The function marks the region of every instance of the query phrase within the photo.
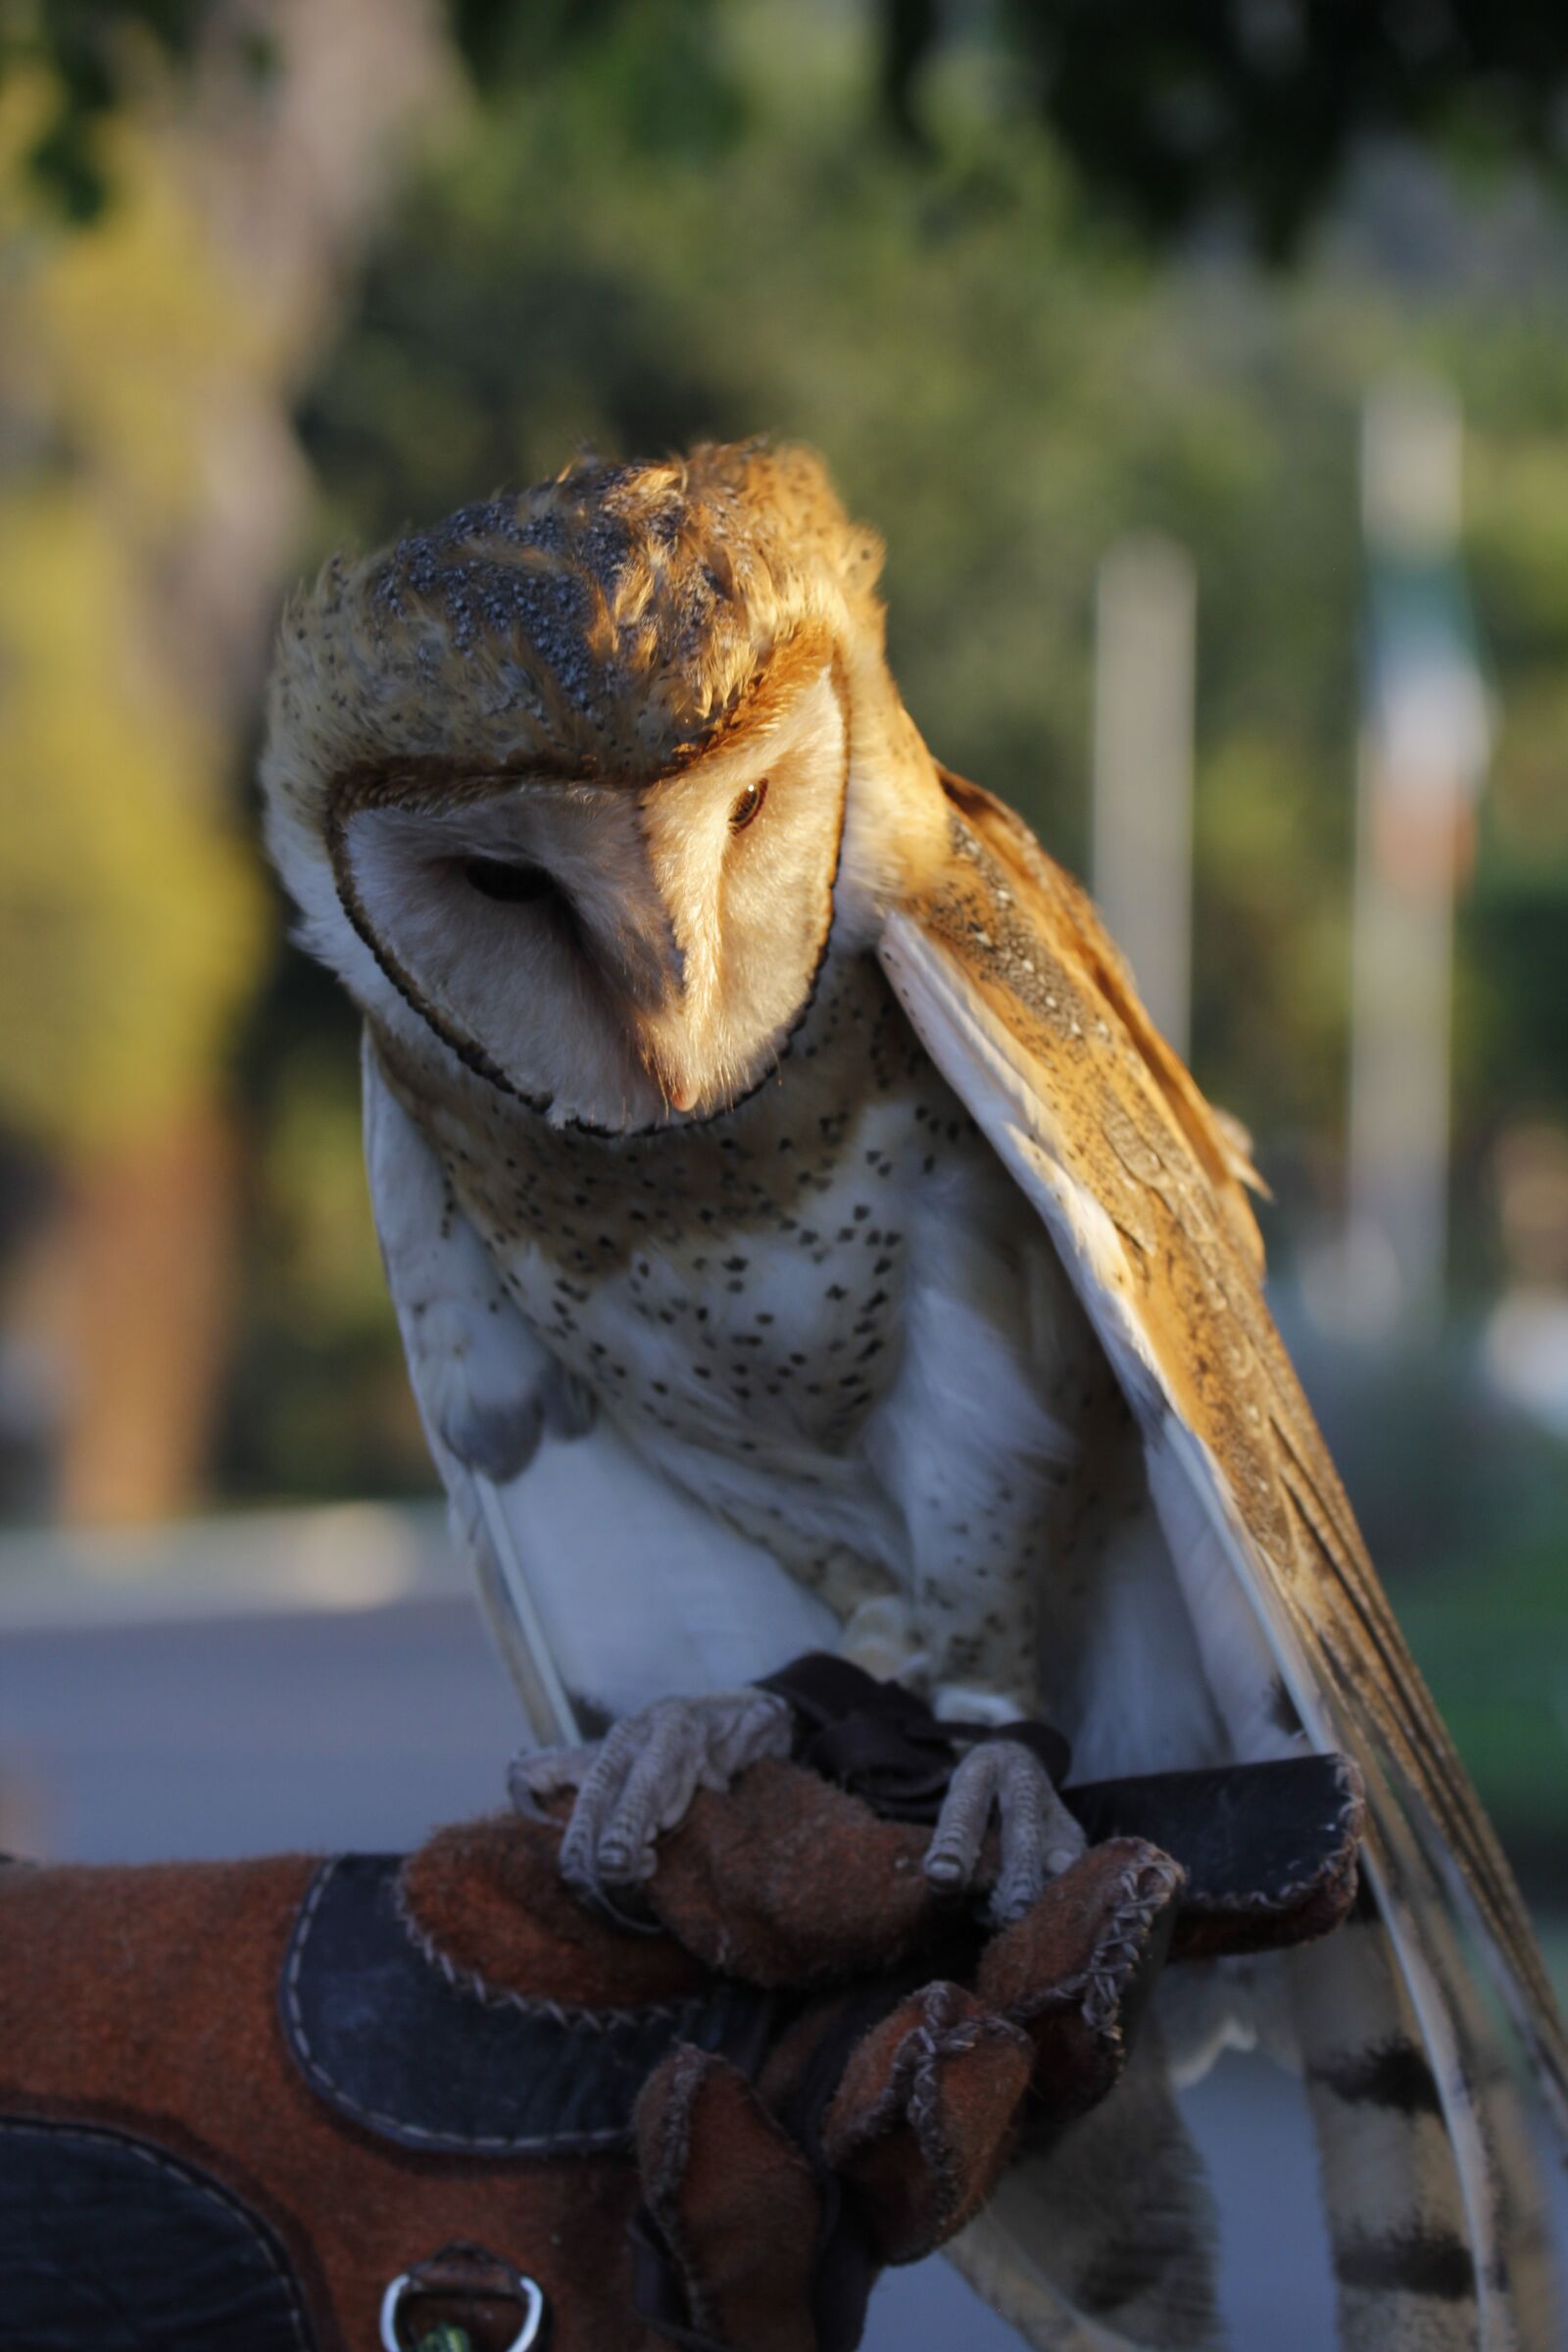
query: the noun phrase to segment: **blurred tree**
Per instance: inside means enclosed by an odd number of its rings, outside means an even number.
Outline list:
[[[930,147],[921,84],[945,46],[983,44],[1097,202],[1121,212],[1160,244],[1216,220],[1271,260],[1287,259],[1343,187],[1349,164],[1369,140],[1420,139],[1464,167],[1529,157],[1553,180],[1562,175],[1568,53],[1558,13],[1544,0],[874,0],[879,59],[863,94],[911,152]],[[56,99],[28,148],[32,173],[72,218],[93,218],[109,186],[95,134],[154,52],[166,62],[190,62],[211,16],[235,15],[246,68],[262,82],[278,69],[280,43],[265,12],[232,11],[227,0],[15,0],[0,23],[0,55],[44,55],[53,69]],[[632,0],[448,0],[451,32],[481,88],[533,81],[594,43]],[[646,50],[654,111],[678,119],[659,98],[660,85],[684,93],[688,120],[702,115],[717,9],[710,0],[637,0],[637,13],[658,16],[661,39]]]
[[[258,688],[271,612],[309,490],[288,416],[288,398],[336,300],[341,270],[385,177],[389,139],[443,84],[422,0],[378,7],[337,0],[329,20],[299,0],[270,0],[267,8],[195,17],[177,105],[145,53],[117,112],[94,115],[92,148],[116,188],[116,203],[68,234],[26,167],[61,117],[62,87],[42,55],[0,87],[0,204],[8,266],[0,295],[0,521],[10,558],[0,584],[0,973],[11,1017],[0,1034],[0,1124],[53,1158],[62,1185],[47,1278],[24,1286],[60,1360],[60,1500],[77,1518],[158,1514],[188,1500],[202,1471],[226,1333],[234,1202],[233,1153],[219,1097],[221,1054],[265,954],[264,905],[253,857],[228,808],[234,743]],[[286,39],[287,62],[259,81],[251,49],[264,23]],[[104,34],[104,11],[73,12],[69,38]]]
[[[1562,174],[1568,54],[1561,15],[1544,0],[1003,0],[1000,40],[1023,68],[1032,104],[1096,199],[1123,212],[1155,240],[1166,244],[1198,224],[1218,222],[1274,262],[1289,258],[1344,186],[1350,162],[1373,139],[1421,139],[1461,165],[1534,160],[1553,179]],[[943,32],[934,8],[884,0],[886,37],[903,110],[912,112],[909,90]]]

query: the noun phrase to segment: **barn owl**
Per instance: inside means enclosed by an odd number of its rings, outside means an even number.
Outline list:
[[[460,1530],[535,1724],[557,1740],[531,1785],[578,1787],[564,1862],[597,1887],[634,1879],[689,1794],[784,1741],[781,1704],[732,1687],[823,1639],[966,1720],[1043,1714],[1069,1734],[1081,1778],[1336,1746],[1365,1775],[1367,1897],[1359,1921],[1270,1987],[1323,2144],[1343,2340],[1357,2347],[1547,2344],[1541,2195],[1481,1981],[1499,1992],[1559,2123],[1568,2077],[1563,2033],[1507,1867],[1402,1643],[1264,1304],[1248,1149],[1153,1029],[1089,901],[1011,811],[929,754],[886,667],[875,535],[851,521],[813,456],[747,443],[649,465],[580,463],[529,492],[470,508],[367,561],[335,560],[284,618],[263,768],[270,844],[310,943],[364,1009],[367,1144],[376,1220],[417,1397]],[[1039,2150],[968,2241],[969,2273],[1035,2344],[1194,2346],[1219,2340],[1201,2259],[1203,2197],[1174,2182],[1174,2114],[1146,2082],[1134,2156],[1104,2158],[1093,2200]],[[996,1796],[1016,1901],[1071,1857],[1072,1825],[1023,1747],[1004,1740],[967,1758],[932,1842],[932,1875],[961,1885]],[[622,1719],[602,1744],[561,1744],[574,1718]]]

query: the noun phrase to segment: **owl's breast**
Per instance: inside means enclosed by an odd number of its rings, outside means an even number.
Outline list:
[[[455,1125],[437,1140],[458,1202],[476,1227],[522,1315],[543,1342],[634,1434],[662,1435],[737,1457],[791,1462],[846,1450],[896,1376],[921,1199],[963,1166],[997,1168],[973,1124],[913,1038],[878,972],[866,963],[834,974],[775,1081],[720,1119],[618,1140],[554,1129],[514,1111],[482,1140]]]
[[[635,1180],[618,1200],[579,1227],[568,1218],[539,1233],[480,1227],[521,1313],[554,1354],[589,1384],[619,1418],[744,1456],[798,1448],[837,1450],[848,1445],[893,1376],[909,1269],[909,1230],[922,1155],[912,1155],[909,1118],[869,1103],[845,1120],[831,1152],[813,1152],[805,1137],[758,1192],[755,1161],[736,1159],[733,1181],[699,1190],[689,1166],[672,1165],[654,1191]]]

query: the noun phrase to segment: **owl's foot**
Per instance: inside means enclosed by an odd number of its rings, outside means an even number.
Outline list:
[[[787,1702],[770,1692],[751,1689],[691,1698],[664,1698],[622,1720],[599,1743],[519,1752],[509,1770],[509,1788],[517,1810],[536,1816],[545,1800],[569,1788],[578,1791],[560,1848],[561,1875],[576,1893],[603,1902],[611,1888],[633,1886],[654,1873],[656,1838],[681,1821],[700,1787],[722,1792],[745,1768],[764,1758],[788,1758],[794,1722]]]
[[[1087,1849],[1086,1834],[1060,1799],[1040,1757],[1020,1741],[994,1738],[972,1747],[955,1768],[923,1864],[926,1877],[943,1893],[958,1891],[971,1884],[994,1806],[1000,1819],[1001,1864],[989,1902],[990,1920],[999,1928],[1024,1916],[1048,1883],[1067,1869]]]

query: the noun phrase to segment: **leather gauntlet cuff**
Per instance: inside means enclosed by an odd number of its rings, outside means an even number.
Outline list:
[[[130,1869],[0,1868],[0,2340],[96,2347],[103,2308],[134,2309],[148,2341],[199,2340],[208,2352],[344,2352],[462,2325],[472,2352],[505,2352],[532,2322],[522,2274],[542,2291],[554,2352],[652,2352],[662,2341],[767,2352],[849,2352],[878,2265],[914,2259],[963,2226],[992,2189],[1020,2124],[1064,2130],[1116,2083],[1149,1988],[1164,1959],[1295,1941],[1332,1926],[1352,1900],[1360,1805],[1353,1771],[1331,1756],[1066,1788],[1092,1846],[1017,1922],[987,1938],[970,1904],[940,1898],[920,1868],[928,1833],[798,1763],[760,1762],[723,1793],[703,1789],[661,1847],[648,1894],[659,1932],[631,1937],[578,1904],[560,1882],[557,1822],[502,1816],[439,1833],[416,1854]],[[867,1786],[908,1805],[938,1797],[956,1735],[896,1691],[875,1702],[929,1781],[879,1747]],[[840,1681],[853,1705],[799,1708],[807,1740],[864,1710],[864,1690]]]

